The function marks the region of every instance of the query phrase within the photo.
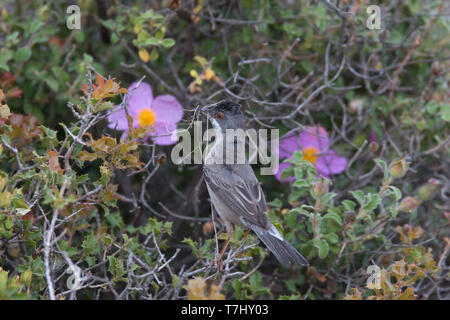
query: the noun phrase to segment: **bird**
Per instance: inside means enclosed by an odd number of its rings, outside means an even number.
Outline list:
[[[309,266],[308,260],[289,243],[283,237],[274,225],[269,220],[267,214],[267,208],[264,193],[260,184],[247,160],[243,163],[226,163],[230,161],[207,161],[218,155],[223,156],[227,151],[226,134],[234,131],[227,129],[246,129],[246,118],[242,111],[241,105],[232,101],[223,101],[204,107],[199,107],[199,111],[204,114],[218,134],[214,143],[207,153],[203,165],[203,173],[212,205],[224,224],[228,237],[219,255],[219,268],[222,268],[222,256],[234,232],[234,225],[247,230],[246,237],[251,229],[256,235],[274,255],[281,265],[288,267],[292,264],[299,266]],[[218,147],[223,146],[223,153],[220,153]]]

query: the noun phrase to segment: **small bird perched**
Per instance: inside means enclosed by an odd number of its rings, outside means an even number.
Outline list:
[[[203,171],[207,187],[213,206],[223,221],[229,236],[219,256],[219,266],[221,266],[221,258],[234,232],[233,225],[236,225],[247,230],[247,235],[251,228],[282,265],[288,267],[291,263],[301,266],[309,266],[308,261],[290,244],[286,241],[275,227],[269,220],[266,214],[267,210],[265,199],[262,189],[248,161],[243,164],[228,164],[224,160],[222,164],[212,163],[204,163]],[[239,104],[232,102],[227,101],[218,103],[207,108],[200,108],[200,112],[207,115],[214,129],[220,130],[224,148],[223,155],[227,153],[225,139],[227,129],[246,129],[246,119]],[[213,158],[217,152],[217,137],[215,143],[205,158]]]

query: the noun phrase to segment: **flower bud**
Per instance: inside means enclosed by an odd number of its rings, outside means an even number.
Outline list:
[[[10,258],[17,258],[21,255],[21,251],[20,244],[17,242],[12,242],[7,245],[7,253]]]
[[[31,270],[29,269],[25,270],[20,276],[20,278],[21,282],[25,284],[26,286],[30,286],[32,278],[32,274],[33,274]]]
[[[345,224],[353,224],[356,220],[356,213],[354,212],[347,212],[344,214],[344,218]]]
[[[399,208],[398,207],[399,212],[411,212],[417,208],[420,204],[421,202],[422,201],[418,199],[413,197],[405,197],[401,202]]]
[[[313,194],[318,198],[319,198],[327,194],[329,189],[328,186],[328,181],[321,177],[315,183],[313,187]]]
[[[420,35],[416,35],[413,40],[413,46],[416,47],[420,46],[422,42],[423,39],[422,38]]]
[[[3,21],[6,21],[8,18],[8,13],[6,9],[4,7],[1,11],[1,16]]]
[[[377,142],[376,141],[372,141],[371,143],[370,141],[369,148],[369,149],[371,153],[375,153],[378,150],[379,146]]]
[[[435,76],[438,76],[444,69],[443,65],[437,61],[435,61],[432,65],[432,71]]]
[[[363,105],[364,101],[359,99],[355,99],[355,100],[350,101],[348,105],[348,109],[351,114],[355,114],[359,112],[360,112],[363,107]]]
[[[46,21],[50,16],[50,12],[51,13],[49,8],[46,4],[38,9],[38,16],[42,21]]]
[[[399,178],[403,177],[406,173],[409,167],[409,162],[406,161],[404,157],[393,161],[389,166],[389,171],[392,178]]]
[[[20,98],[22,95],[23,91],[19,88],[14,88],[10,90],[9,90],[6,95],[9,98]]]
[[[418,190],[418,197],[423,200],[425,201],[431,199],[438,190],[440,183],[440,181],[436,179],[432,178],[430,178],[427,183],[421,186]]]
[[[157,155],[154,159],[156,164],[163,165],[166,161],[166,155],[165,153],[161,153]]]
[[[390,255],[382,255],[380,260],[383,265],[390,265],[392,262],[392,258],[394,258]]]
[[[214,228],[214,226],[212,222],[210,221],[208,221],[203,224],[202,229],[204,235],[207,235],[213,232]]]
[[[444,216],[447,220],[450,225],[450,211],[447,211],[443,213]]]

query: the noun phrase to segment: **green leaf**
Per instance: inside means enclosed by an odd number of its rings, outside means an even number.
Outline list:
[[[153,61],[157,60],[159,56],[157,48],[153,48],[151,51],[149,60],[152,61]]]
[[[338,212],[335,211],[327,213],[324,217],[323,215],[323,219],[329,219],[334,220],[340,227],[342,224],[342,219]],[[332,207],[330,210],[331,211]]]
[[[57,92],[59,88],[59,84],[55,78],[48,76],[44,78],[45,83],[55,92]]]
[[[170,38],[169,38],[162,40],[162,46],[166,48],[169,48],[173,46],[174,44],[175,46],[175,40]]]
[[[155,18],[155,14],[153,9],[150,9],[146,11],[141,15],[140,19],[141,18],[147,20],[154,18]]]
[[[323,206],[327,206],[332,205],[332,200],[336,195],[336,193],[326,193],[322,198],[321,196],[320,201]]]
[[[179,277],[177,275],[173,275],[172,280],[172,284],[174,288],[178,288],[180,281]]]
[[[82,161],[93,161],[97,159],[97,155],[95,153],[91,153],[85,150],[82,150],[82,151],[78,153],[78,159]]]
[[[289,296],[287,295],[283,295],[279,297],[279,300],[300,300],[301,296],[300,294],[295,295],[293,294]]]
[[[159,30],[155,33],[155,37],[158,39],[162,40],[164,38],[165,34],[165,32],[161,29]]]
[[[93,256],[86,256],[84,260],[85,260],[89,267],[90,267],[96,264],[96,258]]]
[[[109,246],[113,244],[114,242],[114,240],[110,237],[112,236],[106,235],[105,235],[103,239],[103,243],[107,246]]]
[[[301,164],[303,160],[303,156],[301,151],[297,151],[293,153],[292,159],[294,164]]]
[[[326,255],[327,257],[329,251],[329,247],[328,243],[324,240],[320,239],[314,239],[313,242],[314,246],[318,249],[319,258],[322,259],[326,258]]]
[[[297,224],[297,219],[298,213],[295,211],[294,210],[290,210],[290,211],[286,213],[284,217],[285,219],[286,225],[290,228],[295,228]]]
[[[299,188],[307,188],[309,187],[309,183],[307,181],[300,178],[298,178],[293,184],[294,187]],[[297,176],[297,171],[296,174]],[[296,169],[298,169],[297,167]]]
[[[389,40],[392,44],[397,44],[397,45],[401,44],[404,40],[405,36],[405,33],[404,28],[405,28],[404,24],[397,24],[391,31],[390,33]]]
[[[61,240],[58,244],[60,249],[66,253],[70,258],[78,253],[78,249],[75,247],[69,247],[69,245],[67,241],[65,240]]]
[[[450,104],[443,104],[445,105],[441,105],[440,111],[439,113],[441,117],[444,121],[450,122]]]
[[[377,208],[380,202],[381,202],[381,198],[377,195],[379,194],[369,194],[368,196],[367,194],[365,201],[365,205],[363,206],[364,210],[368,211],[372,211]]]
[[[26,47],[20,47],[16,52],[14,56],[15,61],[20,62],[24,62],[28,60],[31,56],[31,52],[30,48]]]
[[[267,203],[270,207],[276,208],[280,208],[282,207],[282,203],[280,199],[277,198],[272,201]]]
[[[401,199],[402,195],[401,190],[394,186],[390,186],[389,189],[392,190],[394,201],[397,202]]]
[[[435,101],[431,101],[427,104],[426,109],[427,113],[432,114],[430,115],[435,115],[439,108],[439,104]]]
[[[364,195],[363,191],[359,190],[355,190],[357,191],[351,191],[349,192],[357,201],[360,205],[363,205],[364,203]]]
[[[18,214],[23,216],[24,215],[30,211],[30,209],[27,203],[22,199],[16,196],[12,199],[12,204],[13,206],[16,210]]]
[[[252,291],[256,291],[261,287],[262,281],[261,274],[258,272],[254,272],[256,273],[252,274],[249,280],[250,286],[252,290]]]
[[[102,20],[100,21],[102,25],[106,27],[106,28],[110,30],[114,30],[116,28],[116,24],[115,20]]]
[[[111,43],[114,44],[116,43],[120,40],[117,34],[113,32],[111,35]]]
[[[295,176],[294,175],[294,168],[292,166],[288,166],[290,167],[286,167],[282,172],[281,175],[281,179],[282,181],[289,177]]]
[[[30,25],[29,30],[29,34],[33,34],[35,32],[41,27],[43,23],[39,20],[35,19],[33,19]]]
[[[53,130],[50,129],[42,125],[38,127],[42,130],[43,130],[47,137],[51,139],[52,140],[56,139],[57,138],[56,133],[57,135],[57,131]]]
[[[193,240],[190,238],[186,238],[181,242],[187,244],[191,249],[194,256],[199,257],[201,256],[198,247],[198,243]]]
[[[6,42],[10,42],[13,45],[17,44],[17,42],[18,44],[20,40],[19,37],[19,32],[17,31],[12,32],[14,33],[9,34],[6,38]]]
[[[297,214],[301,214],[310,218],[314,215],[313,214],[305,209],[306,208],[314,209],[313,207],[305,205],[300,206],[302,207],[298,207],[290,210],[289,213],[291,212],[295,212]]]
[[[232,283],[232,287],[234,291],[234,293],[238,299],[242,299],[246,297],[243,297],[244,293],[243,290],[243,286],[244,282],[239,280],[240,279],[234,279]]]
[[[338,235],[335,233],[330,233],[328,234],[322,236],[322,237],[327,240],[328,244],[329,243],[335,244],[338,243],[339,239]]]
[[[95,113],[98,112],[106,110],[111,110],[115,107],[114,106],[110,101],[106,101],[104,102],[98,106],[96,106],[94,111]]]
[[[247,10],[251,8],[254,2],[254,0],[242,0],[242,4],[245,9],[247,9]]]
[[[108,270],[113,276],[112,282],[116,282],[120,281],[127,282],[127,279],[122,276],[126,274],[126,272],[124,268],[123,262],[117,258],[113,256],[108,256],[109,264],[110,264]]]
[[[7,49],[4,49],[0,51],[0,69],[2,69],[6,71],[9,71],[9,67],[7,64],[8,61],[13,57],[13,53],[12,51]]]
[[[407,0],[406,2],[405,0],[405,5],[410,9],[411,13],[411,14],[415,15],[419,13],[422,5],[422,2],[419,0]]]
[[[207,60],[203,57],[199,56],[195,56],[194,59],[196,61],[204,68],[206,66],[207,62]]]
[[[84,250],[83,250],[85,254],[89,255],[97,253],[100,249],[97,244],[98,244],[98,240],[96,236],[90,233],[82,243],[81,246]]]
[[[158,39],[149,35],[145,30],[141,30],[138,35],[138,38],[134,40],[133,39],[133,44],[139,48],[142,48],[148,46],[155,46],[160,44],[161,42],[162,41]]]
[[[115,212],[115,213],[110,214],[105,217],[106,221],[114,228],[121,227],[123,226],[123,220],[119,212]]]
[[[377,164],[381,166],[383,171],[384,177],[384,179],[388,179],[389,175],[389,171],[387,163],[383,160],[378,158],[374,160]]]
[[[353,201],[349,200],[344,200],[343,199],[342,204],[344,207],[345,211],[349,211],[350,212],[355,211],[355,207],[356,205]]]
[[[314,68],[312,64],[307,60],[303,60],[298,64],[307,72],[311,72]]]

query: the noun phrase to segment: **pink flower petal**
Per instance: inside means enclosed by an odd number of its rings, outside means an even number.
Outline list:
[[[165,123],[177,123],[182,119],[183,115],[183,108],[179,102],[176,98],[170,95],[161,95],[156,97],[152,105],[152,109],[155,113],[157,121]]]
[[[275,176],[278,181],[286,183],[288,182],[295,181],[295,177],[294,176],[290,176],[286,178],[286,179],[282,181],[281,178],[281,174],[283,170],[291,165],[290,163],[280,163],[277,170],[275,172]]]
[[[337,174],[342,173],[345,169],[347,165],[347,158],[340,156],[333,150],[328,150],[323,154],[318,157],[315,165],[318,174],[328,178],[332,174]]]
[[[113,111],[108,117],[108,126],[110,129],[119,130],[128,130],[128,122],[126,116],[125,110],[123,109],[118,109],[120,110]],[[113,107],[116,109],[118,106]]]
[[[298,137],[294,134],[290,134],[282,137],[280,141],[279,150],[279,155],[280,159],[286,158],[290,158],[294,152],[300,149],[300,147],[298,141]]]
[[[120,140],[125,140],[126,139],[128,135],[128,131],[123,131],[122,136],[121,134]]]
[[[131,115],[138,115],[142,109],[151,108],[153,101],[153,95],[151,86],[145,82],[141,82],[137,87],[138,82],[134,82],[129,86],[128,91],[128,107]]]
[[[313,127],[309,127],[299,135],[299,139],[298,141],[302,148],[311,147],[316,147],[319,151],[323,151],[327,149],[329,145],[329,140],[328,135],[326,131],[323,127],[319,126],[315,126]]]
[[[172,145],[178,142],[178,138],[176,132],[177,127],[175,123],[160,123],[158,122],[154,124],[154,131],[150,132],[149,135],[155,143],[155,144],[160,145]]]

